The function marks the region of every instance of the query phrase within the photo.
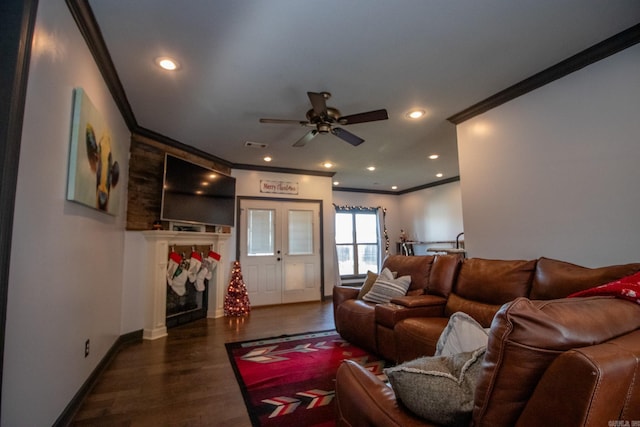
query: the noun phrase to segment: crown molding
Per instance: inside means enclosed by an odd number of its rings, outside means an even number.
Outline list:
[[[456,125],[497,107],[505,103],[581,69],[589,65],[621,51],[640,42],[640,23],[631,27],[560,62],[473,105],[451,116],[447,120]]]

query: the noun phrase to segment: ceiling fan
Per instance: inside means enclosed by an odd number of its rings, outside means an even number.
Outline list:
[[[259,123],[286,124],[294,124],[316,128],[311,130],[292,145],[295,147],[301,147],[313,139],[316,135],[330,133],[356,147],[365,141],[363,139],[337,126],[368,122],[388,119],[387,111],[383,109],[344,116],[337,109],[327,106],[326,102],[332,95],[328,92],[307,92],[312,108],[306,112],[306,116],[307,120],[296,120],[274,119],[261,118]]]

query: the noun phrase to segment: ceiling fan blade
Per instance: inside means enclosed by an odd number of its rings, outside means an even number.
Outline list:
[[[305,126],[310,123],[307,121],[294,120],[280,119],[276,119],[263,118],[259,119],[260,124],[261,123],[278,124],[293,124]]]
[[[364,139],[361,138],[341,128],[332,128],[331,133],[343,140],[354,146],[357,146],[364,142]]]
[[[327,113],[326,98],[324,94],[322,93],[306,92],[309,98],[313,108],[314,112],[321,117],[326,117]]]
[[[305,145],[310,141],[318,134],[318,130],[311,130],[302,137],[296,142],[292,145],[295,147],[301,147]]]
[[[341,117],[338,121],[340,124],[344,125],[383,120],[388,120],[388,115],[386,109],[377,110],[361,113]]]

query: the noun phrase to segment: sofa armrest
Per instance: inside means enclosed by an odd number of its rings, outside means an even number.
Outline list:
[[[640,387],[637,380],[640,370],[638,362],[640,355],[640,329],[599,345],[579,348],[567,351],[556,358],[545,372],[517,422],[518,427],[545,425],[610,425],[612,420],[632,421],[640,420]]]
[[[408,296],[404,296],[391,299],[390,303],[391,302],[395,304],[411,308],[418,307],[434,307],[439,306],[444,307],[447,301],[446,298],[439,296],[426,294],[424,295]]]
[[[345,301],[351,299],[356,299],[357,296],[360,290],[360,287],[338,286],[334,286],[332,295],[334,308],[335,309]]]
[[[393,329],[396,323],[407,318],[414,317],[443,317],[446,303],[446,299],[442,297],[431,295],[421,295],[417,296],[405,296],[392,299],[390,303],[377,305],[375,309],[375,315],[376,323],[391,329]]]
[[[435,426],[413,415],[398,405],[393,390],[370,372],[353,361],[345,360],[340,366],[336,375],[336,387],[337,427],[359,426],[402,427],[425,426]]]

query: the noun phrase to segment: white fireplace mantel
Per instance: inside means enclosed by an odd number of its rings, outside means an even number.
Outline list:
[[[143,339],[156,339],[167,335],[166,320],[166,295],[167,289],[166,272],[168,264],[169,248],[173,245],[208,245],[216,252],[225,255],[226,251],[225,245],[230,235],[225,233],[189,232],[152,230],[140,232],[145,236],[146,246],[146,262],[144,296],[144,316]],[[224,313],[224,269],[222,264],[227,264],[223,258],[220,263],[214,271],[214,275],[209,282],[208,307],[207,317],[222,317]]]

